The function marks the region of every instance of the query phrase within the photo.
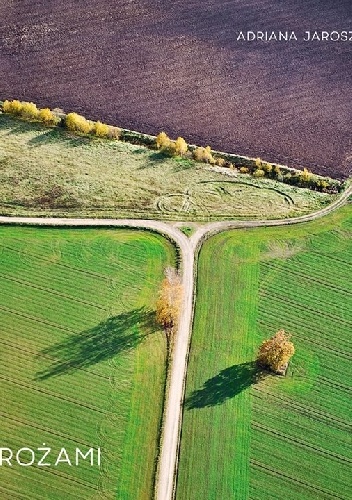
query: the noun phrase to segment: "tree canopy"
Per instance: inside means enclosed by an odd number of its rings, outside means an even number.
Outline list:
[[[258,352],[257,361],[259,365],[270,369],[275,372],[279,372],[284,370],[290,358],[291,358],[295,351],[293,343],[290,341],[291,335],[287,334],[282,328],[274,334],[270,339],[264,341],[261,345]]]

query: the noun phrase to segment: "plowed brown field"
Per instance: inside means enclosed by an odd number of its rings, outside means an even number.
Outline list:
[[[172,2],[157,0],[2,0],[0,7],[0,98],[19,98],[83,113],[88,117],[151,133],[164,129],[171,135],[182,134],[190,143],[211,144],[214,148],[262,157],[300,167],[307,166],[320,173],[340,177],[351,174],[352,160],[351,109],[352,41],[302,41],[305,30],[352,30],[352,5],[350,0],[256,0],[176,0]],[[240,30],[295,30],[298,41],[238,41],[237,36]]]

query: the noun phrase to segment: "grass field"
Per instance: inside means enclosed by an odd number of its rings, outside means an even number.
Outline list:
[[[242,218],[279,218],[299,215],[318,209],[332,201],[334,196],[293,187],[270,180],[256,180],[246,175],[232,176],[219,173],[202,164],[197,164],[187,159],[168,159],[154,151],[150,151],[142,147],[120,142],[95,140],[71,136],[59,129],[48,129],[37,124],[21,122],[0,114],[0,213],[4,215],[35,215],[149,218],[176,220],[204,220]]]
[[[177,498],[191,500],[220,498],[224,500],[323,499],[352,499],[350,467],[352,462],[350,434],[352,425],[350,404],[352,300],[350,281],[352,256],[352,209],[350,205],[328,217],[308,224],[291,227],[239,230],[217,235],[206,242],[200,254],[197,299],[187,382],[177,493]],[[269,376],[259,379],[253,362],[258,345],[280,328],[292,333],[296,351],[286,377]]]
[[[0,358],[1,425],[0,444],[15,451],[24,446],[36,450],[44,444],[52,449],[51,462],[55,460],[63,446],[73,459],[76,446],[84,452],[91,447],[101,447],[101,468],[84,461],[78,466],[63,464],[53,467],[2,465],[0,472],[0,497],[6,499],[131,499],[151,499],[165,383],[166,349],[164,334],[155,326],[153,309],[164,266],[172,264],[175,258],[173,246],[160,237],[147,232],[120,230],[47,229],[0,227],[1,282],[0,297],[1,335]]]

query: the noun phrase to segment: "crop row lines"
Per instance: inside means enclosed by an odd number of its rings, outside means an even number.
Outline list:
[[[278,301],[287,303],[306,312],[317,314],[321,308],[322,303],[322,299],[312,294],[306,293],[303,289],[300,293],[299,300],[296,294],[293,299],[287,293],[287,287],[278,285],[274,287],[272,285],[269,290],[266,291],[265,296],[262,292],[262,297],[273,295]],[[341,305],[324,300],[324,304],[336,310],[335,314],[325,311],[320,315],[322,316],[330,318],[334,321],[338,321],[347,324],[350,328],[352,324],[349,320],[342,318],[340,313]]]
[[[327,456],[334,459],[338,461],[342,461],[347,463],[352,464],[352,460],[345,456],[340,455],[317,446],[300,439],[280,432],[272,428],[267,427],[262,424],[257,422],[253,422],[252,427],[259,430],[271,435],[274,435],[283,440],[294,444],[300,447],[312,450],[324,456]]]
[[[347,360],[351,360],[352,356],[345,352],[338,349],[332,347],[331,344],[325,344],[320,341],[315,341],[310,338],[300,335],[299,339],[307,343],[318,347],[317,351],[323,349],[324,349],[330,353],[336,355],[334,356],[342,357]],[[298,327],[298,330],[303,327],[306,327],[306,323],[302,320],[296,320],[290,319],[290,324],[293,327]],[[267,313],[268,318],[266,322],[263,318],[261,321],[264,324],[271,326],[274,316]],[[278,319],[283,316],[278,315]],[[264,316],[264,311],[261,315]]]
[[[334,262],[333,267],[331,264],[331,257],[314,252],[313,258],[310,251],[307,255],[303,253],[293,257],[288,261],[266,261],[262,264],[265,266],[273,264],[277,266],[281,266],[283,269],[290,268],[297,269],[295,268],[301,269],[303,274],[309,275],[311,274],[319,278],[324,277],[328,277],[346,278],[346,265],[347,261],[338,263]]]
[[[58,429],[63,427],[62,410],[58,411],[61,407],[59,402],[51,399],[45,407],[41,406],[37,408],[34,414],[36,419],[41,422],[44,421],[51,427]],[[76,422],[74,427],[81,440],[85,441],[87,440],[91,441],[92,437],[98,436],[98,431],[95,424],[92,424],[87,418],[87,414],[86,410],[78,407],[75,407],[73,415],[77,415]],[[6,409],[17,415],[21,415],[23,412],[23,400],[24,396],[23,391],[14,390],[11,396],[12,396],[11,407]],[[16,423],[19,427],[20,434],[21,434],[20,438],[23,442],[22,438],[24,431],[20,424]],[[42,439],[35,431],[35,439]],[[11,390],[14,388],[5,388]],[[42,440],[40,444],[45,441]]]
[[[256,460],[252,459],[251,458],[250,463],[253,467],[265,470],[268,474],[282,478],[289,481],[300,485],[314,492],[319,492],[324,494],[329,498],[335,498],[341,500],[345,500],[344,498],[331,491],[318,487],[307,482],[293,477],[286,474],[281,471],[272,468]]]
[[[343,340],[339,337],[337,337],[335,332],[337,319],[324,313],[319,315],[316,309],[312,310],[313,315],[309,314],[305,306],[293,301],[287,299],[278,293],[272,291],[268,294],[274,298],[277,303],[273,311],[272,310],[273,317],[282,318],[282,311],[285,311],[285,318],[300,326],[300,329],[306,330],[308,324],[310,328],[310,331],[314,331],[313,325],[316,325],[315,331],[320,335],[323,333],[327,340],[329,340],[338,344],[339,342],[343,345],[346,345],[345,338]],[[342,325],[341,331],[350,331],[352,325],[350,321],[341,318],[339,321]],[[264,306],[260,312],[260,316],[264,316],[266,313],[265,301],[266,297],[262,297]],[[293,314],[298,310],[300,311],[299,319],[296,321],[297,314]],[[325,329],[321,329],[321,323],[323,317]],[[347,334],[346,337],[347,344],[352,343]],[[326,331],[328,331],[333,333],[327,334]],[[327,329],[326,325],[330,325]]]
[[[286,275],[291,275],[298,277],[301,283],[302,280],[306,282],[319,284],[320,287],[324,287],[329,290],[331,289],[340,293],[346,294],[347,295],[352,296],[352,292],[350,290],[342,288],[341,286],[337,286],[323,280],[315,277],[310,273],[305,274],[301,271],[297,271],[293,270],[292,266],[283,269],[278,266],[276,266],[272,263],[268,264],[268,266],[271,269],[280,271],[285,274],[285,278],[287,282]]]
[[[63,380],[62,383],[63,387],[68,387],[68,392],[73,391],[83,395],[84,393],[81,386],[79,381],[75,381],[74,383]],[[21,366],[22,360],[18,358],[14,363],[9,366],[7,372],[10,377],[17,374]],[[99,397],[102,397],[104,399],[106,387],[100,387],[99,391],[97,382],[95,385],[95,390],[94,394],[95,396],[95,400],[99,400]],[[104,380],[103,385],[107,384],[107,381]],[[49,366],[49,374],[51,368]],[[55,364],[53,368],[55,371]],[[89,374],[88,370],[86,370]]]
[[[15,349],[26,354],[38,357],[52,361],[56,362],[60,361],[59,359],[39,351],[35,351],[27,348],[23,348],[20,344],[13,343],[8,341],[0,340],[0,345],[4,345],[11,348]],[[79,369],[81,371],[89,373],[89,374],[110,382],[110,376],[103,375],[83,367]],[[26,338],[35,339],[32,335],[31,337],[26,336]],[[37,337],[40,338],[40,336]]]
[[[95,303],[62,293],[52,289],[36,285],[33,284],[22,279],[16,278],[12,276],[4,275],[0,273],[0,277],[8,281],[14,282],[19,284],[22,286],[43,291],[50,295],[55,295],[67,299],[71,301],[80,303],[99,309],[106,311],[107,309],[102,306]]]
[[[337,348],[349,346],[351,340],[349,340],[348,332],[350,331],[350,321],[339,330],[339,336],[335,334],[336,323],[329,318],[327,318],[322,315],[319,316],[316,314],[312,316],[306,315],[304,309],[301,308],[301,313],[299,317],[295,314],[295,309],[289,305],[278,295],[277,298],[277,302],[280,302],[279,307],[276,307],[275,310],[268,313],[264,306],[260,312],[260,317],[259,322],[267,325],[271,330],[274,322],[282,323],[283,314],[284,312],[285,323],[292,325],[291,329],[293,334],[292,328],[298,327],[297,332],[307,332],[307,325],[309,325],[309,333],[315,334],[318,338],[322,338],[322,340],[329,341],[331,345],[336,345]],[[321,323],[324,317],[324,328],[322,332]],[[298,337],[303,339],[301,333]],[[349,347],[348,348],[347,352],[349,352]],[[330,333],[327,333],[327,329]]]
[[[31,270],[27,268],[24,270],[20,268],[18,271],[18,275],[27,277],[25,278],[31,281],[34,286],[45,288],[46,283],[55,281],[58,293],[60,289],[70,290],[72,298],[76,301],[75,297],[79,300],[79,297],[82,296],[82,289],[87,290],[94,290],[94,297],[97,298],[99,297],[106,302],[106,290],[110,290],[112,280],[107,281],[106,286],[97,288],[94,285],[94,280],[90,280],[88,284],[86,279],[76,280],[71,276],[67,277],[64,275],[50,274],[49,269],[47,273],[36,267]],[[2,269],[6,271],[6,266],[2,265]],[[11,268],[16,270],[14,264]],[[13,279],[18,279],[14,275]],[[55,289],[51,288],[51,290],[56,291]],[[73,293],[77,293],[74,297]]]
[[[10,487],[7,484],[4,488],[0,483],[0,491],[4,492],[4,498],[5,500],[6,496],[9,498],[18,500],[22,499],[24,500],[28,500],[28,495],[26,494],[25,496],[21,494],[18,490],[15,490]],[[43,500],[39,497],[35,497],[38,499]],[[9,494],[13,495],[10,497],[8,497]],[[33,497],[32,500],[35,500]]]
[[[333,404],[331,400],[337,400],[339,405],[339,409],[342,410],[345,408],[349,410],[350,406],[349,401],[346,400],[346,398],[345,394],[338,391],[334,391],[333,393],[332,389],[330,393],[329,404]],[[316,395],[320,396],[321,400],[323,400],[326,395],[326,388],[324,387],[320,384],[315,384],[312,390]]]
[[[259,399],[263,400],[263,395],[268,396],[275,400],[279,401],[281,405],[300,414],[319,419],[326,421],[332,424],[336,427],[344,431],[351,429],[352,425],[348,422],[344,420],[340,419],[333,415],[327,412],[322,411],[316,407],[300,404],[297,402],[274,393],[253,387],[253,395]]]
[[[66,397],[60,394],[44,389],[40,388],[24,382],[1,375],[0,376],[0,380],[5,381],[14,385],[28,389],[34,392],[36,392],[61,400],[96,412],[105,415],[106,411],[101,410],[101,409],[74,399]]]
[[[348,260],[344,260],[332,255],[330,254],[332,253],[325,253],[317,251],[318,250],[311,249],[310,252],[311,253],[320,257],[321,258],[325,258],[328,260],[332,260],[335,262],[341,263],[344,268],[350,267],[352,266],[350,261]],[[332,250],[328,248],[327,249],[328,252]]]
[[[105,281],[108,279],[108,276],[104,275],[91,271],[84,270],[61,262],[57,262],[53,264],[58,267],[62,267],[71,271],[75,272],[91,277],[95,279],[99,279]],[[50,259],[46,259],[40,254],[32,252],[27,252],[23,254],[32,260],[34,258],[40,261],[40,263],[48,263],[53,265]],[[18,249],[7,246],[2,246],[5,248],[14,252],[18,254]]]
[[[51,301],[45,294],[41,297],[34,299],[33,295],[11,295],[3,289],[0,292],[0,298],[3,305],[1,307],[5,312],[37,322],[57,330],[64,330],[73,334],[88,330],[97,326],[97,322],[107,321],[107,315],[113,314],[112,308],[104,313],[100,311],[99,317],[92,308],[87,307],[83,308],[79,303],[73,304],[68,302],[65,304],[62,300],[58,305],[55,301]],[[120,306],[120,301],[116,304],[116,308]],[[11,307],[16,301],[16,308]],[[32,314],[26,313],[26,310],[30,310]]]
[[[45,432],[56,437],[66,439],[78,444],[89,447],[91,446],[91,444],[82,440],[77,439],[77,436],[74,437],[68,434],[53,430],[52,427],[46,427],[42,425],[39,425],[35,422],[24,419],[21,419],[17,416],[11,415],[1,410],[0,411],[1,417],[7,420],[16,424],[24,425],[37,430],[41,432]]]
[[[317,254],[317,252],[312,252],[316,256],[312,258],[310,250],[308,259],[305,254],[296,255],[288,261],[264,261],[261,265],[265,267],[273,265],[285,271],[289,266],[289,268],[301,270],[302,274],[308,275],[312,274],[318,278],[325,277],[332,277],[332,279],[337,278],[337,282],[339,282],[339,278],[346,278],[346,262],[336,263],[332,266],[330,261],[330,257],[325,255]]]
[[[72,329],[47,320],[41,319],[35,316],[29,315],[22,311],[15,310],[11,308],[4,306],[0,306],[0,310],[2,310],[11,314],[22,317],[29,320],[34,321],[37,323],[45,324],[58,330],[61,330],[69,333],[72,334],[76,333],[76,331]]]
[[[46,474],[50,474],[63,479],[70,483],[74,483],[79,486],[82,486],[89,490],[98,491],[99,487],[90,482],[84,481],[71,475],[70,475],[58,470],[54,470],[53,468],[49,467],[41,467],[33,464],[32,468],[32,472],[37,474],[37,477],[34,473],[32,479],[44,485],[46,484],[45,477],[42,477]],[[62,485],[62,481],[60,484]]]
[[[328,378],[323,376],[319,376],[317,380],[317,382],[324,384],[348,393],[352,392],[352,387],[347,386],[338,382],[335,382]]]
[[[311,443],[316,443],[321,447],[339,455],[352,457],[346,446],[349,442],[349,437],[347,433],[329,425],[331,423],[323,422],[318,420],[313,422],[311,418],[292,411],[288,412],[286,407],[283,412],[281,407],[274,407],[269,400],[266,406],[264,400],[259,400],[257,397],[254,401],[252,422],[260,424],[264,423],[268,426],[281,432],[286,435],[290,428],[290,436],[300,436],[305,438]],[[332,442],[331,438],[332,434],[334,438]]]

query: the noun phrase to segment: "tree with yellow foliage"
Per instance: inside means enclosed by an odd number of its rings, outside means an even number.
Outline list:
[[[156,317],[157,321],[164,329],[169,340],[172,333],[177,326],[182,303],[183,289],[180,277],[178,273],[174,268],[168,267],[165,271],[165,277],[162,282],[158,300],[156,304]]]
[[[203,147],[197,147],[193,152],[193,157],[196,161],[208,163],[215,163],[215,161],[212,155],[210,146],[206,146],[205,148]]]
[[[38,114],[38,118],[39,120],[47,125],[56,125],[59,123],[60,119],[48,108],[43,108],[39,110]]]
[[[22,108],[20,112],[20,115],[24,118],[28,120],[37,120],[39,111],[36,105],[32,102],[22,102]]]
[[[85,117],[80,115],[76,113],[69,113],[66,117],[65,123],[67,128],[72,131],[75,132],[80,132],[86,134],[90,133],[93,129],[94,125],[91,121],[86,119]]]
[[[284,373],[288,363],[295,351],[293,343],[290,340],[291,336],[282,329],[273,335],[270,339],[266,340],[261,344],[257,357],[257,362],[259,365],[269,369],[277,373]]]
[[[110,129],[108,125],[99,121],[97,121],[94,125],[93,133],[97,136],[100,137],[109,137],[110,131]]]
[[[156,137],[156,143],[157,149],[163,150],[164,149],[168,148],[171,141],[170,140],[170,139],[164,131],[161,131]]]
[[[307,168],[304,168],[303,171],[300,172],[299,176],[299,180],[304,184],[308,184],[311,179],[312,179],[313,175]]]
[[[19,100],[15,100],[9,101],[10,100],[5,100],[3,103],[3,111],[6,113],[17,115],[19,115],[21,112],[22,108],[22,104]]]
[[[183,137],[178,137],[175,142],[175,154],[180,156],[184,156],[187,152],[188,148],[188,146],[186,142]]]

